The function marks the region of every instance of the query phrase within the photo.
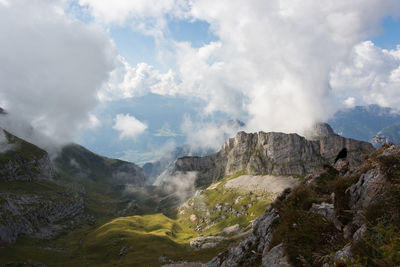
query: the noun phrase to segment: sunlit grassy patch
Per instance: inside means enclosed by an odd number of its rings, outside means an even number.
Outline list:
[[[250,229],[252,220],[264,214],[266,207],[274,200],[274,195],[262,191],[252,190],[252,191],[233,188],[228,188],[224,186],[228,181],[239,177],[246,174],[244,170],[228,176],[217,183],[211,185],[208,189],[200,191],[180,208],[178,215],[178,221],[190,228],[196,230],[203,235],[215,235],[222,234],[221,232],[224,228],[238,224],[242,232]]]

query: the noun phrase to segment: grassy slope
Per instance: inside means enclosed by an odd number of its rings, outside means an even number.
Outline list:
[[[200,226],[202,230],[201,233],[206,236],[219,234],[225,228],[239,223],[240,229],[249,229],[251,221],[262,215],[267,207],[272,201],[273,196],[271,194],[254,191],[251,192],[243,190],[229,189],[224,187],[225,183],[230,180],[246,174],[245,170],[226,177],[219,182],[213,184],[207,189],[188,200],[186,205],[183,205],[180,209],[178,217],[178,221],[190,228],[195,229]],[[230,211],[223,211],[216,209],[217,204],[242,213],[239,217],[235,215]],[[193,213],[198,218],[195,222],[189,219]]]
[[[182,260],[207,262],[228,246],[238,241],[237,239],[220,243],[217,247],[198,251],[191,249],[189,245],[190,239],[198,236],[197,232],[192,229],[196,227],[188,217],[180,217],[176,220],[169,218],[162,214],[153,214],[153,215],[122,217],[107,221],[103,218],[104,225],[86,226],[53,240],[44,241],[26,237],[20,238],[16,244],[0,249],[0,264],[15,262],[45,263],[50,265],[63,266],[81,266],[85,265],[108,266],[160,266],[159,257],[163,256],[167,259],[175,261]],[[265,195],[263,199],[255,193],[251,195],[247,192],[241,192],[233,190],[223,190],[222,185],[228,180],[240,176],[242,172],[224,179],[214,190],[205,190],[206,206],[210,209],[218,203],[232,202],[241,196],[242,200],[233,206],[238,207],[252,203],[253,205],[248,211],[249,216],[235,217],[225,211],[227,219],[216,224],[203,235],[216,234],[226,227],[238,223],[243,227],[248,226],[250,221],[263,213],[270,201]],[[114,204],[104,197],[100,201],[104,201],[104,207],[98,207],[105,210]],[[128,248],[125,256],[119,256],[120,252],[123,247]],[[213,218],[220,217],[220,213],[212,213]],[[45,185],[34,184],[34,187],[45,187]]]
[[[115,219],[95,229],[86,227],[63,236],[59,239],[46,242],[26,237],[19,240],[15,245],[0,249],[0,265],[13,262],[45,263],[52,266],[82,266],[86,265],[91,266],[160,266],[159,257],[164,257],[168,260],[176,261],[181,260],[207,262],[226,247],[226,242],[214,248],[197,251],[192,250],[189,245],[189,240],[197,235],[194,231],[161,214],[125,217]],[[127,247],[125,256],[120,256],[120,250]]]

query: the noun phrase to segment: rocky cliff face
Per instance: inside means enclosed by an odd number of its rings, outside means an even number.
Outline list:
[[[349,163],[345,160],[341,160],[332,166],[326,166],[324,170],[308,176],[304,182],[293,190],[287,190],[266,210],[265,214],[257,219],[254,225],[252,233],[237,246],[229,249],[221,253],[207,264],[207,266],[266,266],[270,267],[287,266],[322,266],[326,267],[341,266],[385,266],[396,266],[400,264],[398,239],[400,231],[400,147],[392,144],[385,144],[382,148],[371,154],[366,161],[357,167],[349,167]]]
[[[239,132],[235,137],[230,139],[224,144],[219,152],[210,156],[202,157],[185,157],[177,160],[175,166],[174,171],[198,171],[197,186],[205,185],[211,182],[244,169],[250,174],[296,175],[303,175],[317,171],[322,169],[323,164],[333,162],[338,153],[342,148],[346,147],[348,151],[348,160],[352,166],[360,164],[366,156],[374,150],[373,146],[369,143],[346,138],[333,134],[329,129],[319,132],[318,140],[309,140],[297,134],[288,134],[272,132],[267,133],[263,132],[255,133],[251,133]]]

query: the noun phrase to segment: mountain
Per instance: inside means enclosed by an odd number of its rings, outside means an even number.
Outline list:
[[[52,161],[46,151],[0,128],[0,238],[1,242],[14,243],[20,235],[34,236],[40,238],[52,238],[67,229],[72,230],[87,224],[93,224],[97,218],[103,220],[108,217],[114,217],[122,212],[127,214],[131,212],[128,207],[133,198],[125,193],[127,187],[143,187],[145,183],[145,177],[142,169],[133,163],[102,157],[78,145],[74,144],[63,147]],[[7,114],[2,110],[3,115]]]
[[[15,136],[0,128],[0,133],[3,137],[1,144],[3,150],[0,156],[0,243],[4,242],[11,243],[15,242],[20,235],[28,235],[40,238],[49,238],[67,229],[73,228],[82,223],[90,221],[89,217],[83,215],[84,205],[82,196],[57,182],[54,168],[46,151]]]
[[[400,151],[398,147],[386,144],[376,151],[371,144],[336,135],[328,124],[317,124],[305,137],[295,134],[273,133],[250,133],[240,132],[233,138],[228,139],[217,153],[203,157],[188,156],[174,159],[179,153],[186,154],[185,148],[166,161],[167,170],[173,167],[166,180],[160,186],[146,186],[144,172],[135,164],[100,156],[79,145],[71,144],[61,149],[56,157],[51,160],[46,151],[4,131],[0,138],[0,165],[2,169],[0,184],[0,264],[17,265],[24,264],[58,266],[82,265],[105,266],[158,266],[170,264],[190,264],[197,267],[208,261],[207,266],[317,266],[354,261],[362,267],[381,260],[396,266],[398,222],[398,186]],[[332,164],[337,155],[344,147],[348,149],[347,158]]]
[[[348,159],[351,165],[356,165],[361,163],[366,156],[374,150],[373,146],[369,143],[347,138],[334,134],[333,132],[321,130],[318,134],[325,133],[329,133],[324,136],[318,136],[319,140],[309,140],[297,134],[290,134],[271,132],[267,133],[263,132],[255,133],[251,133],[239,132],[234,138],[230,138],[223,146],[221,150],[215,154],[204,157],[184,157],[177,160],[174,168],[174,172],[181,172],[196,171],[198,175],[196,182],[197,187],[205,186],[220,179],[226,175],[230,175],[245,169],[247,173],[253,175],[269,174],[276,175],[298,175],[302,176],[322,169],[324,164],[328,164],[333,162],[337,155],[343,148],[347,148],[348,152]]]
[[[335,131],[341,134],[342,136],[359,140],[372,142],[374,136],[385,128],[396,124],[400,123],[400,114],[391,108],[387,108],[376,105],[370,105],[368,106],[357,106],[353,108],[341,110],[336,113],[333,118],[328,121]],[[399,139],[399,136],[395,137]]]
[[[94,184],[101,184],[102,188],[105,190],[110,187],[115,187],[127,185],[132,185],[141,187],[145,185],[145,175],[140,167],[133,163],[120,160],[107,158],[96,154],[77,144],[69,144],[71,145],[64,146],[54,161],[58,173],[65,179],[71,178],[83,182]]]
[[[396,266],[400,264],[399,252],[400,212],[399,206],[400,200],[399,188],[400,184],[400,147],[386,143],[383,147],[371,154],[361,166],[350,168],[346,160],[341,160],[333,166],[328,166],[322,171],[310,176],[297,187],[291,190],[286,190],[267,209],[264,214],[255,221],[251,234],[237,245],[221,253],[205,266],[211,267],[222,266],[266,266],[270,267],[287,266]]]

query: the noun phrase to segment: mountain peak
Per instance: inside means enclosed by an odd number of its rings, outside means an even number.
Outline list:
[[[332,128],[328,123],[318,122],[320,123],[315,123],[312,128],[305,132],[305,134],[304,134],[307,139],[313,140],[317,140],[324,137],[335,136],[336,134]]]

